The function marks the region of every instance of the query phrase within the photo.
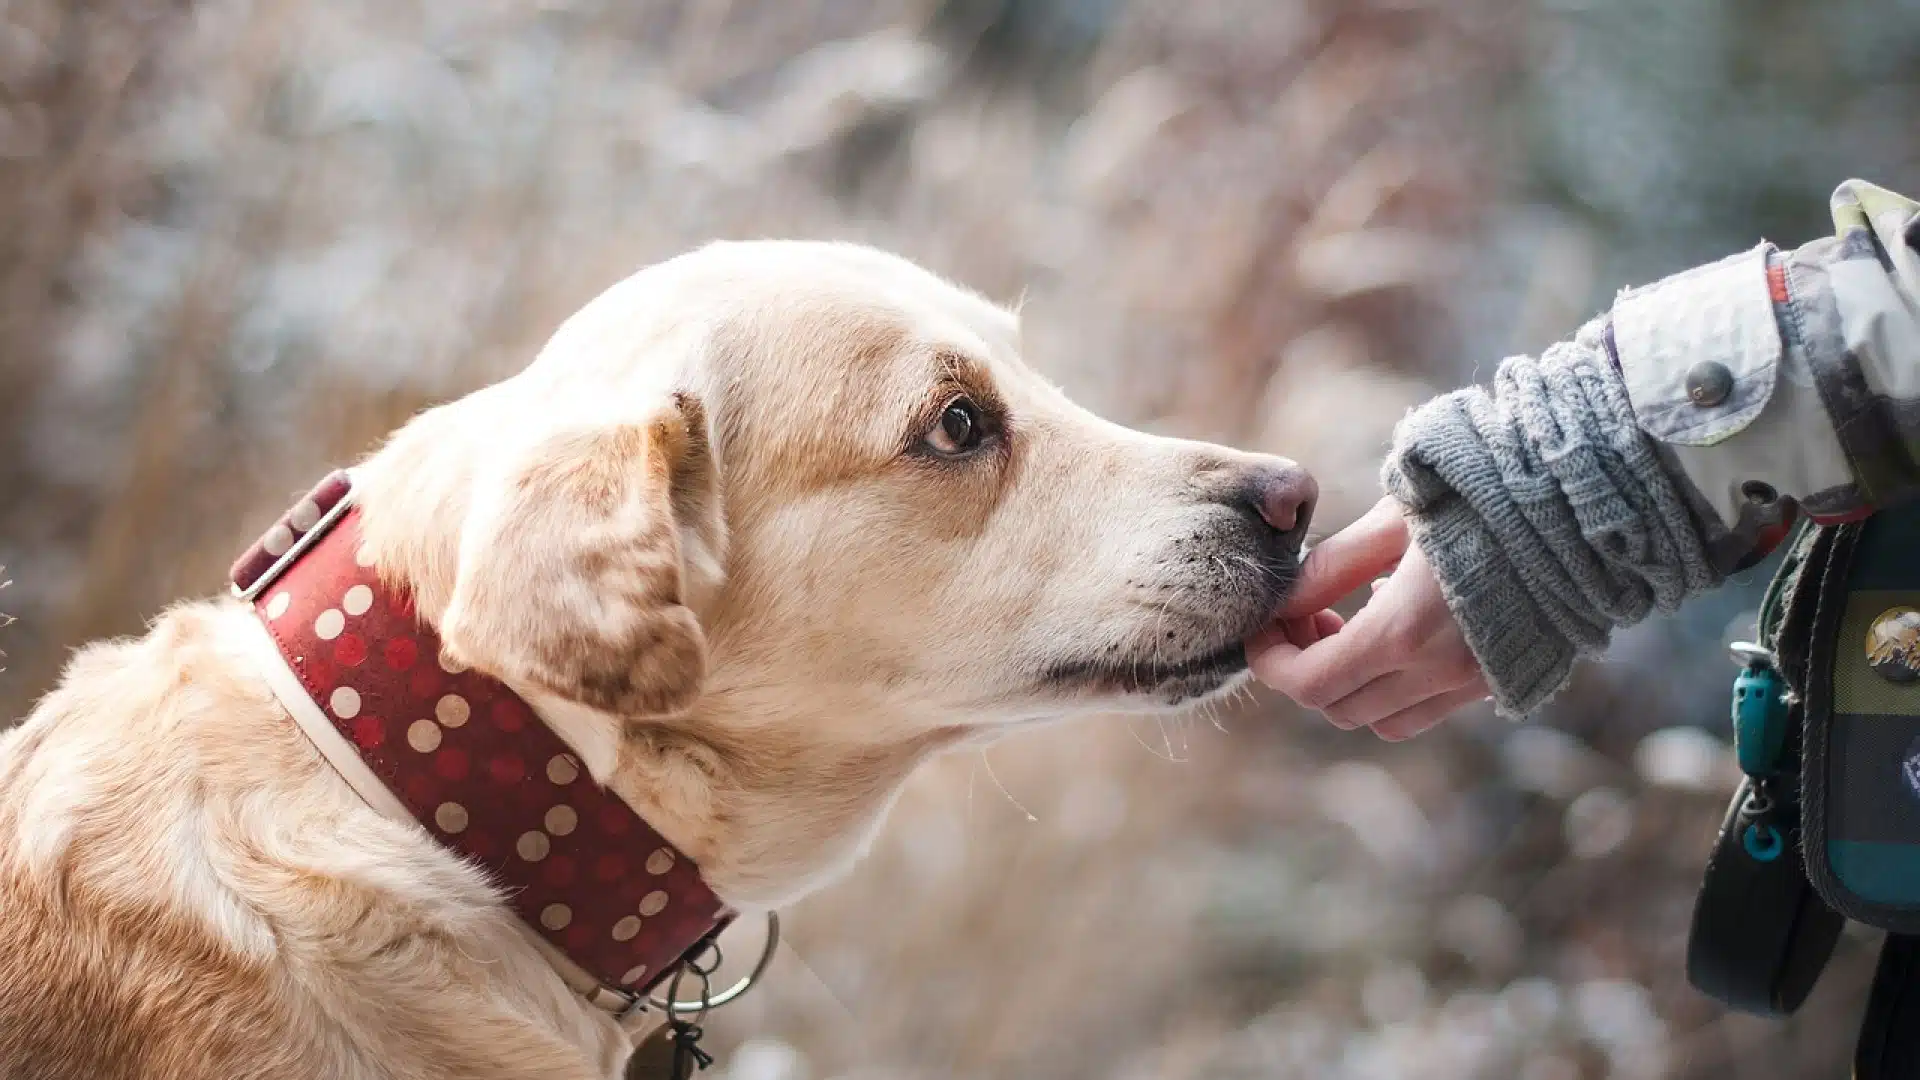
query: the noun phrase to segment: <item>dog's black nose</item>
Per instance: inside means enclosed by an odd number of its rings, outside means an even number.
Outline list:
[[[1290,463],[1283,466],[1260,466],[1247,478],[1244,497],[1262,520],[1292,543],[1298,544],[1305,535],[1318,494],[1317,482],[1306,470]]]

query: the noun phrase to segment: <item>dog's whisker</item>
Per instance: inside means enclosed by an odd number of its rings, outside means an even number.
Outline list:
[[[1126,726],[1129,733],[1136,743],[1154,757],[1173,763],[1178,764],[1179,762],[1169,754],[1164,754],[1142,738],[1132,723],[1128,722]]]
[[[1202,718],[1217,730],[1224,731],[1220,720],[1218,703],[1209,701],[1203,703],[1197,711]]]
[[[987,774],[1005,798],[1031,822],[1037,823],[1039,819],[1032,812],[1016,799],[997,776],[987,755],[986,751],[983,747],[979,752],[980,760],[984,764]]]
[[[1155,717],[1156,725],[1160,733],[1163,745],[1166,750],[1166,760],[1178,764],[1186,763],[1184,758],[1174,750],[1169,732],[1166,726],[1166,717]]]
[[[1257,703],[1258,695],[1249,684],[1243,684],[1236,688],[1233,695],[1229,700],[1236,704],[1252,705]],[[1226,732],[1225,727],[1221,725],[1221,731]]]

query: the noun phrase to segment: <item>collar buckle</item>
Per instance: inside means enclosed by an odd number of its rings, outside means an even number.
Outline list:
[[[350,472],[338,469],[325,478],[287,511],[236,561],[230,573],[232,594],[242,602],[251,603],[327,533],[355,503]]]

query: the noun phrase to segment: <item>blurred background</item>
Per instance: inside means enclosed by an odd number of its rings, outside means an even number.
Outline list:
[[[1905,0],[623,0],[0,0],[0,578],[14,625],[0,632],[0,723],[23,716],[77,642],[137,630],[170,599],[215,591],[230,557],[294,494],[418,410],[517,370],[565,315],[632,269],[715,237],[837,237],[888,246],[1005,301],[1024,297],[1029,357],[1087,405],[1134,426],[1285,452],[1320,473],[1331,529],[1373,501],[1378,457],[1404,408],[1569,333],[1615,291],[1768,238],[1791,246],[1829,231],[1825,197],[1849,175],[1920,193],[1920,4]],[[1567,1079],[1844,1076],[1876,942],[1850,934],[1813,1000],[1788,1023],[1730,1017],[1685,985],[1682,948],[1695,885],[1734,777],[1727,740],[1728,638],[1748,626],[1765,573],[1630,634],[1543,719],[1521,727],[1478,715],[1396,748],[1339,732],[1266,698],[1185,723],[1086,723],[945,761],[917,780],[858,872],[789,913],[791,944],[770,983],[713,1022],[724,1080],[1055,1078]]]

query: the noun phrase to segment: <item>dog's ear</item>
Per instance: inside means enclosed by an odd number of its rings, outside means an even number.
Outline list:
[[[681,712],[697,697],[706,673],[707,653],[703,631],[688,601],[690,585],[717,585],[725,534],[707,416],[698,399],[680,393],[646,420],[560,430],[505,458],[504,466],[479,484],[462,530],[457,575],[439,630],[450,658],[516,683],[623,717]]]

